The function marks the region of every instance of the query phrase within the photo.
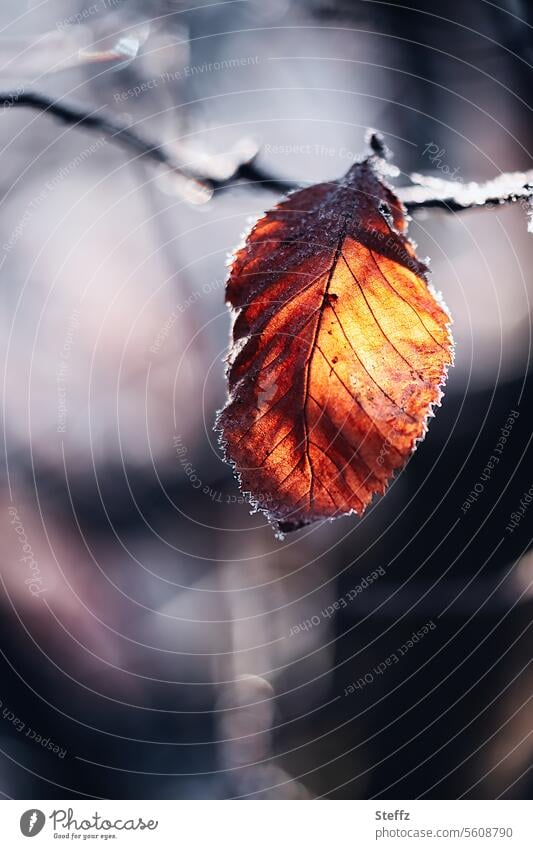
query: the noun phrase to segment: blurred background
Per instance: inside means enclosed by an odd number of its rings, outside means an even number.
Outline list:
[[[533,554],[528,553],[531,537],[531,308],[533,241],[523,204],[461,214],[418,214],[409,229],[455,319],[456,362],[429,434],[406,469],[361,520],[353,516],[277,539],[261,514],[252,515],[220,453],[212,425],[225,397],[224,362],[231,322],[223,300],[227,258],[249,222],[281,197],[258,184],[242,183],[206,198],[193,196],[182,180],[96,132],[64,126],[45,114],[16,107],[17,92],[38,91],[125,124],[192,167],[226,173],[236,152],[258,147],[258,166],[302,185],[342,175],[362,151],[367,127],[381,130],[406,183],[410,171],[469,182],[532,167],[532,7],[523,0],[397,3],[374,0],[234,0],[212,3],[165,0],[4,0],[0,12],[0,300],[0,341],[3,370],[1,501],[0,792],[13,798],[526,798],[533,786],[531,634]]]

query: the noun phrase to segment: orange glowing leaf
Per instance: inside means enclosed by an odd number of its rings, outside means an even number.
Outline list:
[[[375,493],[383,493],[394,472],[403,467],[427,429],[427,418],[442,396],[441,387],[453,358],[449,314],[426,284],[427,267],[417,259],[413,245],[406,236],[405,209],[382,178],[380,158],[373,155],[353,165],[344,178],[298,191],[261,218],[235,256],[227,286],[227,300],[236,312],[228,371],[229,399],[217,422],[225,454],[238,474],[242,490],[251,493],[251,502],[284,532],[314,521],[354,512],[362,514]]]

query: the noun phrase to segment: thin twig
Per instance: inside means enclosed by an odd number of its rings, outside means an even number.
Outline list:
[[[512,202],[528,200],[533,196],[533,169],[532,171],[505,173],[489,181],[482,183],[461,183],[413,174],[410,178],[416,185],[395,189],[396,192],[410,213],[425,209],[440,209],[450,212],[459,212],[480,207],[496,206]]]
[[[241,180],[260,184],[264,188],[280,193],[284,193],[293,189],[295,185],[265,172],[257,166],[254,160],[257,150],[244,160],[235,158],[234,168],[222,178],[203,173],[198,173],[195,169],[178,162],[159,144],[144,138],[129,127],[120,124],[96,112],[89,112],[78,106],[68,105],[42,94],[33,92],[11,93],[0,93],[0,103],[4,103],[6,108],[29,107],[50,115],[68,125],[92,130],[104,135],[112,141],[130,148],[140,156],[166,166],[173,172],[199,185],[210,192],[226,188]]]
[[[148,157],[162,164],[166,164],[180,170],[170,159],[160,146],[151,143],[137,135],[134,131],[94,112],[88,112],[82,108],[76,106],[63,104],[44,95],[30,92],[25,92],[18,94],[0,93],[0,102],[6,104],[5,108],[24,107],[33,108],[47,113],[68,125],[86,128],[103,134],[118,142],[130,147],[140,154]]]
[[[81,107],[65,104],[40,93],[28,92],[0,93],[0,103],[5,103],[5,108],[18,107],[29,107],[50,115],[71,126],[85,128],[101,133],[112,141],[128,147],[141,156],[166,166],[172,171],[211,194],[216,190],[224,189],[244,180],[277,193],[285,193],[299,186],[295,183],[279,178],[263,169],[256,162],[256,149],[251,155],[240,156],[236,153],[233,157],[233,167],[222,177],[212,174],[199,171],[175,160],[161,145],[144,138],[132,129],[103,116],[97,112],[88,112]],[[449,212],[458,212],[474,208],[494,206],[521,200],[529,201],[533,196],[533,175],[533,171],[507,173],[485,183],[471,183],[455,182],[414,174],[410,178],[414,185],[395,188],[396,192],[410,213],[425,209],[439,209]]]

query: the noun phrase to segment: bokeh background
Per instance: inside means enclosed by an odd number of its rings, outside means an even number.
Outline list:
[[[508,529],[533,481],[531,457],[531,305],[533,245],[523,204],[461,214],[419,214],[410,226],[421,256],[430,255],[434,283],[453,313],[457,360],[429,435],[384,498],[375,501],[366,515],[315,525],[279,541],[261,515],[252,515],[218,449],[212,423],[225,395],[223,362],[231,322],[223,301],[227,258],[248,223],[280,197],[261,186],[241,183],[201,203],[173,175],[96,133],[65,125],[4,98],[0,123],[0,340],[2,360],[0,792],[13,798],[526,798],[532,789],[531,507]],[[215,3],[129,0],[3,0],[0,11],[0,86],[3,92],[39,91],[127,124],[185,163],[225,174],[236,152],[258,147],[261,168],[304,185],[340,175],[363,150],[367,127],[382,131],[406,182],[411,171],[469,181],[532,167],[532,5],[518,0],[401,3],[372,0],[241,0]],[[508,434],[496,468],[483,473],[505,428]],[[426,631],[395,663],[387,662],[418,631]]]

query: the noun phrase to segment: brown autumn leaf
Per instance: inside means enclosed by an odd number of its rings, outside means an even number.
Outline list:
[[[441,388],[454,355],[447,310],[426,284],[427,267],[418,260],[408,236],[404,207],[383,180],[383,162],[374,154],[352,166],[344,178],[299,190],[260,219],[235,255],[227,286],[227,300],[236,313],[228,369],[229,399],[218,420],[222,448],[239,476],[241,489],[251,494],[251,502],[284,532],[314,521],[354,512],[361,515],[376,493],[383,493],[395,471],[402,468],[427,430],[427,419],[442,396]]]

